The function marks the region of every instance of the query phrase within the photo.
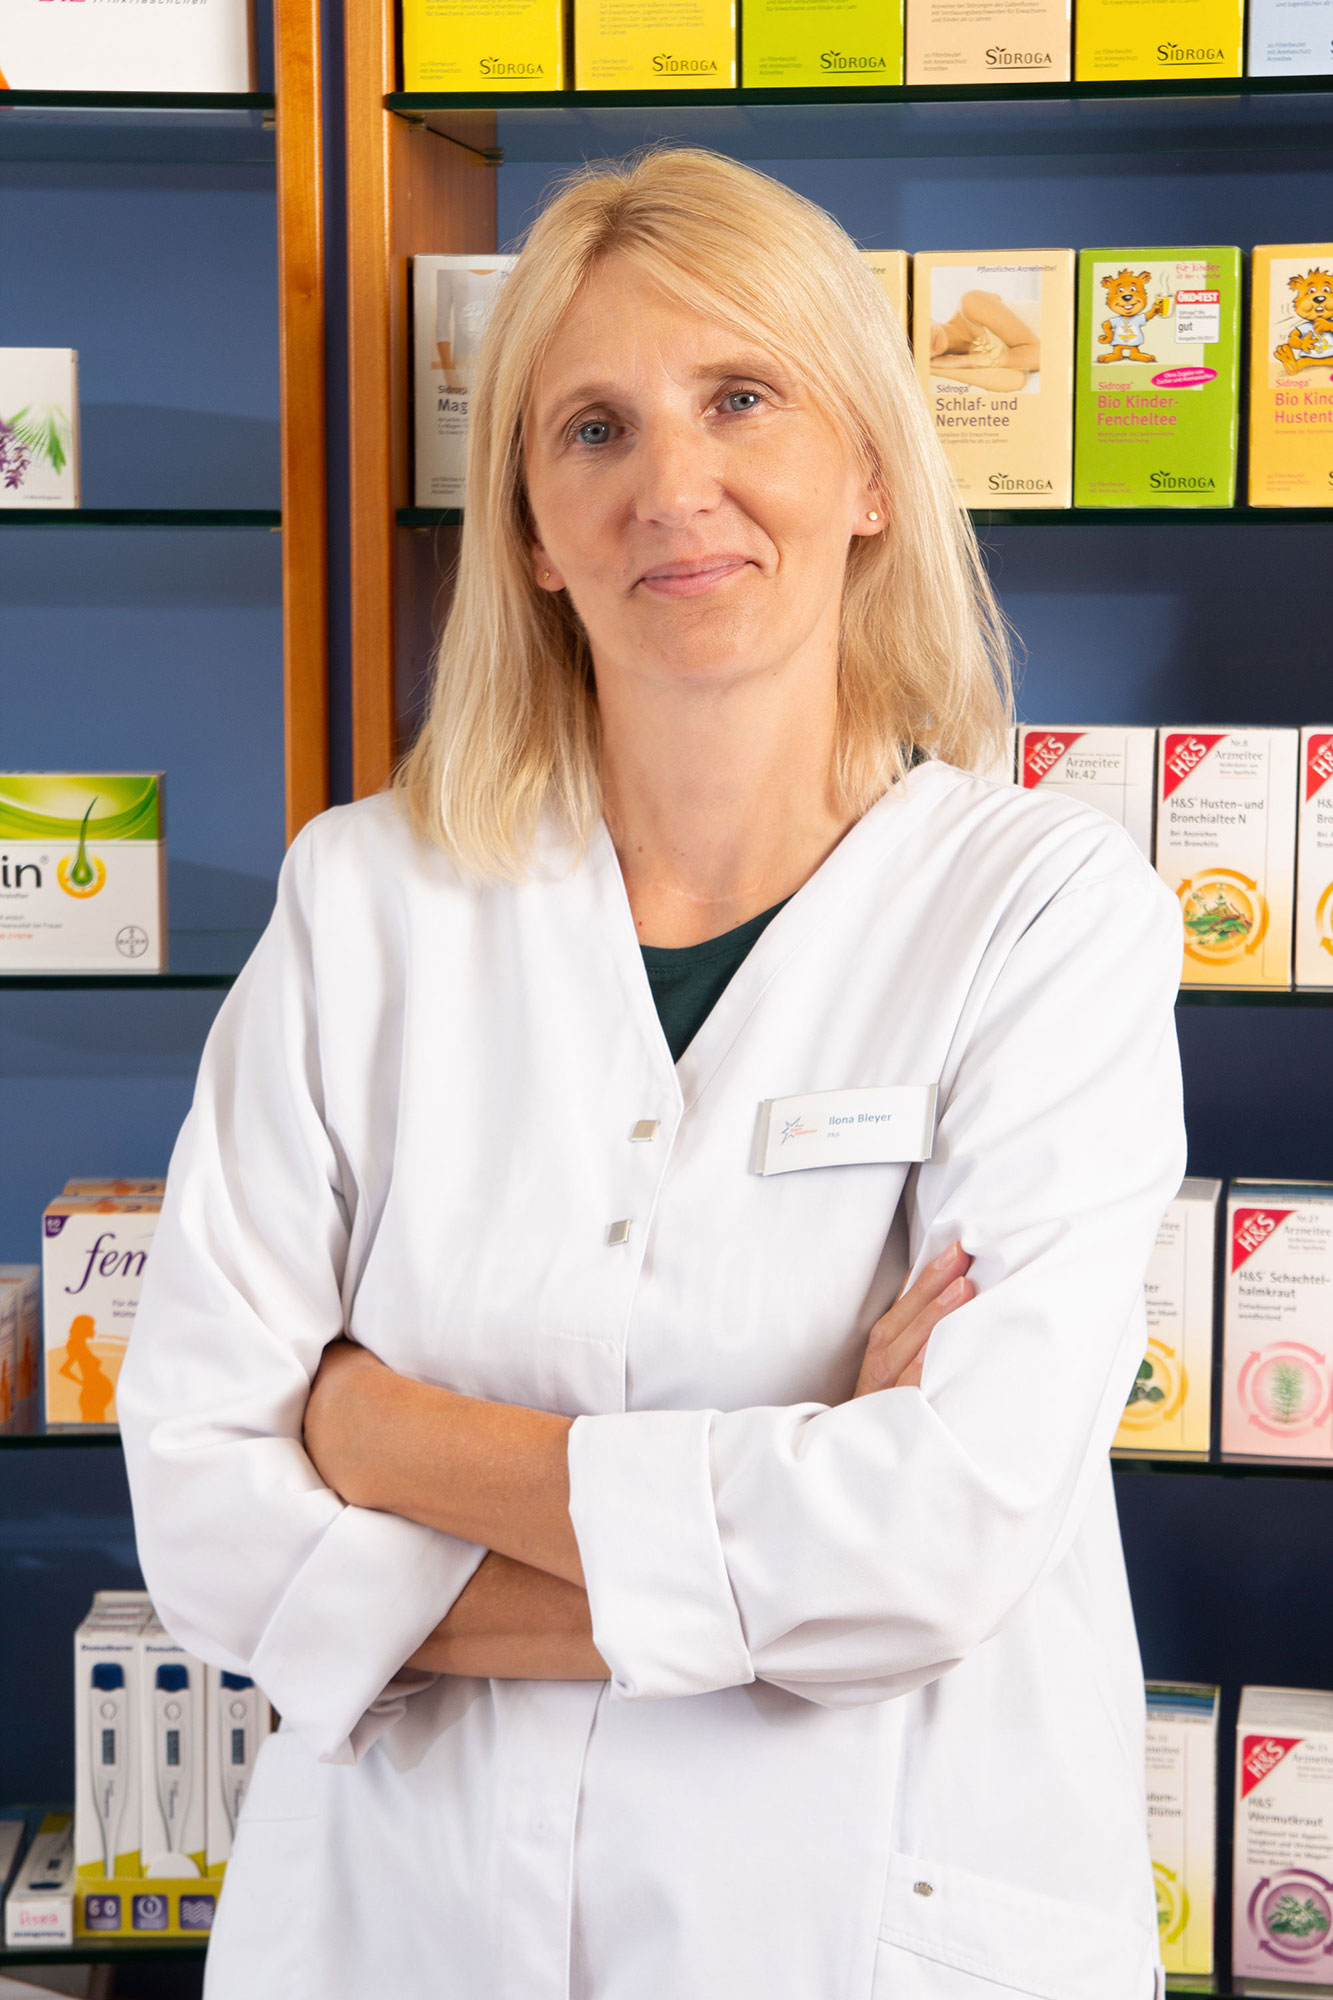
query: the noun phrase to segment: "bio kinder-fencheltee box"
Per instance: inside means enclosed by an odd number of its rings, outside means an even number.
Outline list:
[[[0,773],[0,974],[50,972],[142,973],[163,970],[166,959],[164,780],[161,773]]]
[[[741,73],[746,87],[852,87],[869,83],[898,85],[903,81],[904,29],[901,0],[746,0],[742,17]]]
[[[736,0],[574,0],[574,83],[578,90],[696,89],[733,87],[736,82]]]
[[[77,352],[73,349],[0,347],[0,507],[72,509],[80,505],[80,468]],[[64,11],[44,0],[51,14]]]
[[[1333,1183],[1233,1182],[1227,1202],[1227,1271],[1223,1354],[1222,1449],[1243,1456],[1327,1459],[1333,1456]]]
[[[1071,20],[1069,0],[907,0],[906,81],[910,84],[1002,84],[1020,81],[1066,81],[1071,76]]]
[[[1144,1282],[1148,1345],[1114,1442],[1119,1450],[1206,1456],[1211,1440],[1214,1285],[1221,1181],[1189,1177],[1163,1218]]]
[[[1162,1962],[1167,1973],[1206,1975],[1212,1972],[1216,1845],[1216,1776],[1219,1688],[1205,1685],[1147,1682],[1146,1769],[1150,1849],[1153,1863]]]
[[[497,296],[516,259],[510,254],[434,254],[413,256],[414,495],[417,506],[461,508],[465,503],[469,408],[477,356]]]
[[[1297,987],[1333,987],[1333,724],[1301,729],[1299,821],[1295,918],[1294,976]]]
[[[979,253],[919,253],[913,260],[913,344],[917,369],[963,505],[1017,508],[1068,506],[1071,498],[1074,252],[1060,249]]]
[[[1198,730],[1165,728],[1160,732],[1155,868],[1180,899],[1184,932],[1183,984],[1256,988],[1290,986],[1295,857],[1298,732],[1284,729]]]
[[[1086,82],[1204,77],[1240,77],[1242,65],[1243,0],[1077,0],[1074,34],[1076,80]]]
[[[1156,731],[1150,727],[1096,726],[1058,729],[1026,724],[1019,730],[1019,775],[1025,790],[1038,788],[1077,799],[1106,813],[1125,828],[1148,861],[1152,860]]]
[[[47,1424],[56,1427],[109,1426],[116,1422],[115,1388],[131,1332],[161,1206],[159,1198],[108,1197],[98,1200],[62,1196],[48,1206],[43,1219],[43,1315]]]
[[[1247,1686],[1242,1692],[1237,1725],[1232,1946],[1232,1975],[1262,1981],[1259,1992],[1290,1990],[1291,1985],[1333,1986],[1333,1692]]]
[[[1232,246],[1192,248],[1092,249],[1080,253],[1078,357],[1076,370],[1074,502],[1083,507],[1230,507],[1234,498],[1237,462],[1240,251]]]
[[[559,90],[565,87],[563,0],[403,0],[402,19],[404,89],[408,91],[463,90],[521,92]]]
[[[1333,506],[1333,244],[1255,246],[1252,258],[1248,500],[1255,506]],[[1327,9],[1333,23],[1333,0]]]
[[[1333,74],[1333,0],[1248,0],[1247,73],[1252,76]]]

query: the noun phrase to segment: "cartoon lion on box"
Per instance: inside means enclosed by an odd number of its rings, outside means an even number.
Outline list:
[[[1108,318],[1102,324],[1098,341],[1110,351],[1094,356],[1098,363],[1125,361],[1153,363],[1157,358],[1143,350],[1145,325],[1154,317],[1168,317],[1174,307],[1174,296],[1160,293],[1150,305],[1148,301],[1149,272],[1134,274],[1123,268],[1118,274],[1105,276],[1100,280],[1107,295]]]
[[[1304,368],[1319,365],[1333,366],[1333,276],[1316,267],[1305,274],[1292,276],[1288,282],[1295,295],[1296,330],[1273,351],[1288,374],[1294,375]]]

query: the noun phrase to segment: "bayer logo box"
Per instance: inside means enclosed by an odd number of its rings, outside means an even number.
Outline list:
[[[167,963],[164,778],[161,773],[27,773],[0,774],[0,974],[68,973],[131,974],[162,971]]]

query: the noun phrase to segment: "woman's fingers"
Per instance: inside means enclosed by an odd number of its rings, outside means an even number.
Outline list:
[[[972,1259],[956,1242],[926,1268],[873,1327],[854,1393],[858,1396],[894,1386],[920,1386],[924,1346],[938,1321],[974,1296],[975,1289],[967,1275]]]

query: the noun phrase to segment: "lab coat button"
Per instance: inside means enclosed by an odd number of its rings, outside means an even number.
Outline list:
[[[932,1884],[923,1880],[919,1880],[913,1884],[914,1893],[920,1896],[928,1897],[934,1893]]]
[[[659,1121],[655,1119],[640,1119],[634,1125],[629,1136],[632,1142],[650,1141],[654,1138],[659,1127]]]
[[[607,1243],[612,1246],[621,1245],[629,1240],[632,1222],[628,1219],[621,1219],[610,1224],[607,1231]]]

